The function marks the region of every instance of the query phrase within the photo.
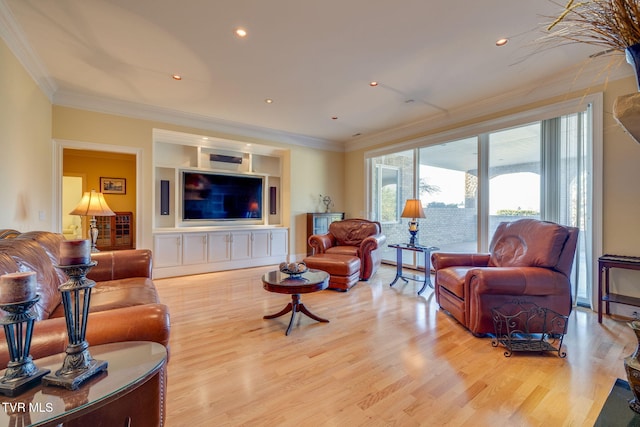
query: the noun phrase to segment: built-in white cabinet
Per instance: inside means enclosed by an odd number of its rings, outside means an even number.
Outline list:
[[[189,233],[182,235],[182,243],[183,247],[182,254],[182,264],[186,265],[193,264],[201,264],[207,262],[207,233]]]
[[[171,267],[182,264],[182,234],[163,234],[154,236],[154,241],[153,264],[154,268],[167,267]]]
[[[231,260],[231,232],[214,232],[212,233],[208,233],[208,262],[215,263],[227,261]]]
[[[247,260],[252,258],[252,252],[251,245],[253,232],[247,231],[234,231],[231,235],[231,260]]]
[[[251,258],[260,258],[269,256],[270,231],[267,230],[252,232],[251,239]]]
[[[274,264],[286,261],[288,256],[288,230],[282,226],[286,223],[282,195],[286,184],[282,170],[287,153],[282,148],[158,129],[153,129],[153,188],[154,277],[166,277]],[[253,197],[252,204],[244,208],[249,212],[254,212],[257,216],[246,216],[236,213],[225,216],[227,208],[223,203],[218,208],[219,193],[207,192],[209,188],[203,185],[204,190],[190,188],[195,185],[186,178],[190,174],[206,176],[232,176],[241,180],[252,178],[260,179],[262,192]],[[210,201],[214,208],[206,204],[186,207],[186,201],[201,200]],[[216,211],[210,215],[196,214],[198,209]],[[210,187],[225,187],[220,182],[208,180]],[[198,193],[196,198],[192,198],[194,191]]]
[[[154,237],[154,278],[201,273],[248,267],[277,264],[286,260],[288,252],[288,229],[279,228],[273,228],[250,230],[234,230],[201,232],[157,233]]]
[[[276,226],[283,226],[282,199],[283,190],[282,169],[285,150],[260,144],[248,144],[247,142],[200,136],[165,130],[153,129],[153,172],[154,190],[152,194],[154,207],[153,224],[154,230],[173,230],[183,228],[218,226],[224,227],[228,226],[241,227],[245,225]],[[251,212],[258,216],[243,216],[234,211],[226,212],[224,208],[214,208],[206,203],[200,203],[200,199],[213,203],[216,199],[225,195],[224,185],[215,186],[213,178],[230,177],[242,179],[253,178],[259,180],[262,191],[254,200],[255,206]],[[185,183],[185,174],[199,175],[217,191],[201,190],[193,190],[190,183]],[[185,202],[192,202],[198,199],[198,210],[191,206],[190,210],[185,207]],[[199,191],[198,198],[193,198],[193,191]],[[201,199],[203,191],[207,191],[207,197]],[[195,218],[190,215],[200,210]]]
[[[286,257],[288,253],[288,233],[286,229],[273,229],[270,233],[270,243],[269,256],[274,257]]]

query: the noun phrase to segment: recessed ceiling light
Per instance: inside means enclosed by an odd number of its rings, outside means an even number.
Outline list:
[[[506,38],[500,38],[495,42],[496,46],[503,46],[507,44],[509,40]]]
[[[372,87],[374,87],[378,86],[379,83],[376,81],[372,81],[368,84]]]
[[[179,81],[182,80],[182,76],[178,74],[173,74],[171,77],[175,80]]]
[[[265,99],[265,103],[270,104],[271,104],[275,101],[272,100],[274,99],[269,98]]]
[[[246,29],[239,27],[234,30],[234,34],[238,37],[240,38],[244,38],[247,37],[248,33],[247,33]]]

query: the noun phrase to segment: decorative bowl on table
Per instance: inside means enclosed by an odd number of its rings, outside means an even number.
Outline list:
[[[296,262],[288,263],[284,262],[279,264],[279,271],[290,276],[290,277],[295,278],[299,277],[303,274],[308,271],[308,268],[304,262]]]

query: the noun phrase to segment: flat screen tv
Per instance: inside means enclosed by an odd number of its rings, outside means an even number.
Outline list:
[[[263,177],[194,171],[183,171],[182,182],[182,215],[184,221],[238,220],[257,221],[263,218]]]

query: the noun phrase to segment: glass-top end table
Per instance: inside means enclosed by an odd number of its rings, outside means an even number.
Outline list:
[[[425,291],[427,287],[433,288],[430,278],[430,255],[432,251],[440,250],[439,248],[434,246],[424,246],[417,244],[400,243],[396,244],[389,244],[388,247],[396,249],[396,276],[389,286],[393,286],[400,278],[406,283],[410,280],[416,281],[422,283],[422,287],[418,290],[417,295],[421,295]],[[424,260],[425,272],[424,276],[403,273],[402,251],[406,250],[424,254]]]
[[[95,410],[100,410],[120,398],[127,399],[126,395],[148,381],[165,366],[167,355],[166,348],[161,344],[153,342],[131,341],[92,346],[92,355],[109,362],[108,371],[103,371],[92,377],[80,386],[78,390],[71,390],[61,387],[38,385],[15,397],[0,396],[0,426],[18,426],[27,425],[52,427],[64,424]],[[37,365],[53,371],[62,364],[66,353],[62,353],[36,360]]]

